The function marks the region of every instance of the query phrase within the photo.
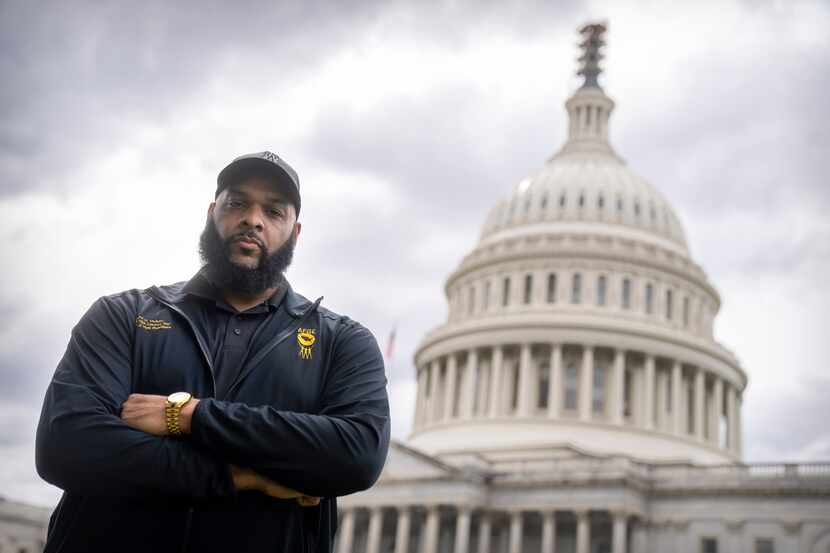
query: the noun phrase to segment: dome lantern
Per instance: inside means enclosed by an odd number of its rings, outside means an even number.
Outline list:
[[[584,77],[584,83],[565,104],[569,116],[568,141],[552,159],[571,154],[583,154],[607,156],[622,161],[612,149],[608,140],[608,122],[615,103],[604,93],[597,80],[602,70],[598,64],[603,57],[600,50],[605,44],[603,36],[608,27],[601,23],[585,25],[580,31],[584,39],[580,45],[583,52],[578,61],[582,64],[576,73]]]

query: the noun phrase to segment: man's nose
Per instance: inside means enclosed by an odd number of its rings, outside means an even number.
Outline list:
[[[254,228],[261,231],[264,227],[264,212],[257,206],[250,206],[243,214],[241,222],[244,226]]]

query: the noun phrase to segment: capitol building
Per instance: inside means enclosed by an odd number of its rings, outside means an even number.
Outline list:
[[[415,353],[417,392],[413,430],[407,442],[394,442],[379,482],[369,491],[339,499],[338,553],[830,553],[830,464],[743,464],[741,410],[748,374],[734,354],[712,336],[721,301],[716,288],[690,254],[682,223],[658,189],[632,171],[609,143],[609,121],[615,105],[597,82],[605,26],[597,24],[582,28],[581,87],[567,100],[568,138],[563,147],[495,204],[485,219],[478,242],[445,281],[449,319],[424,337]]]
[[[743,464],[742,404],[749,377],[735,354],[715,339],[712,328],[722,300],[703,268],[692,259],[680,219],[658,189],[631,170],[609,142],[609,123],[615,104],[598,83],[604,26],[595,23],[582,29],[581,86],[566,102],[569,138],[542,166],[514,186],[486,215],[478,242],[449,275],[444,290],[449,305],[447,321],[424,336],[415,353],[417,389],[413,430],[405,442],[393,441],[380,481],[368,491],[340,498],[336,553],[830,553],[830,463]],[[41,549],[49,511],[0,500],[0,552],[31,553]]]

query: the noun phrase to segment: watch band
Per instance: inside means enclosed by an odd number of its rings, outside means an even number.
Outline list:
[[[168,434],[172,436],[178,436],[183,433],[179,423],[180,414],[182,409],[192,398],[191,394],[184,392],[177,392],[168,396],[165,406],[165,418]]]

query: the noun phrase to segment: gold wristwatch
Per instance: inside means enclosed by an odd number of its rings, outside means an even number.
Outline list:
[[[166,424],[169,435],[176,436],[181,435],[182,431],[179,424],[180,413],[183,407],[192,399],[192,395],[187,392],[175,392],[167,397],[165,408],[165,414]]]

